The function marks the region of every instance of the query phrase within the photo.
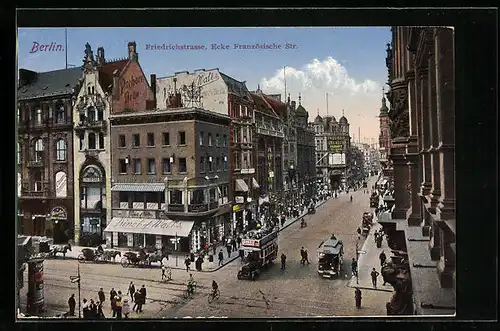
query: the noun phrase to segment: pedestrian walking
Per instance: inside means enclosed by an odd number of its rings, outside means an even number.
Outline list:
[[[105,301],[105,294],[102,287],[101,289],[100,287],[100,291],[99,289],[98,294],[99,302],[102,303]]]
[[[377,278],[379,274],[375,269],[376,268],[373,268],[371,274],[372,283],[374,288],[378,287],[377,286]]]
[[[306,261],[309,266],[310,262],[308,259],[308,254],[307,249],[304,249],[304,255],[305,263]]]
[[[111,297],[110,299],[111,303],[111,307],[112,311],[113,312],[112,317],[116,317],[116,300],[117,292],[116,292],[113,287],[110,292]]]
[[[223,253],[222,248],[219,252],[218,256],[219,262],[218,266],[219,265],[220,267],[223,263]]]
[[[89,311],[89,315],[90,319],[97,319],[98,317],[97,306],[92,298],[91,300],[90,298]]]
[[[356,287],[355,290],[355,304],[357,309],[359,309],[361,308],[361,304],[362,294],[359,288]]]
[[[121,291],[118,291],[118,293],[116,297],[115,298],[116,319],[122,319],[122,296]]]
[[[68,299],[69,311],[69,316],[75,316],[75,309],[76,305],[75,294],[71,294],[70,298]]]
[[[236,240],[237,240],[237,245],[239,249],[241,246],[241,242],[242,240],[240,236],[238,236]]]
[[[128,288],[127,294],[130,295],[132,303],[134,300],[135,286],[131,280],[129,287]]]
[[[83,315],[83,319],[89,319],[90,312],[89,309],[89,303],[88,303],[86,298],[85,298],[81,301],[83,302],[82,307]]]
[[[382,268],[385,264],[387,258],[384,252],[385,251],[382,251],[379,256],[380,261],[381,265]]]
[[[232,239],[231,244],[232,242],[232,251],[236,251],[237,247],[237,243],[235,239]]]
[[[162,265],[161,270],[162,272],[161,277],[162,281],[164,278],[167,278],[165,273],[166,271],[166,266],[164,265]]]
[[[140,291],[136,291],[134,295],[134,305],[132,310],[137,312],[141,312],[142,310],[142,305],[141,300],[142,295],[141,295]]]
[[[125,319],[128,319],[128,316],[130,312],[130,306],[128,300],[129,299],[124,299],[123,302],[122,309],[122,313]]]
[[[147,291],[144,284],[143,284],[140,290],[139,291],[141,292],[142,298],[142,305],[146,304]]]
[[[241,249],[239,251],[239,256],[241,260],[241,262],[243,262],[244,256],[244,251],[245,250]]]
[[[229,243],[226,247],[228,255],[228,260],[231,256],[231,246]]]
[[[102,306],[103,302],[99,302],[101,301],[97,302],[97,309],[98,319],[105,319],[105,316],[103,312],[103,308]]]
[[[189,256],[187,255],[185,259],[186,270],[188,273],[190,270],[190,265],[191,261]]]
[[[283,252],[281,255],[281,270],[285,270],[286,268],[286,256]]]
[[[353,276],[357,277],[358,267],[358,266],[357,262],[355,258],[352,258],[351,266],[352,270],[352,272]]]

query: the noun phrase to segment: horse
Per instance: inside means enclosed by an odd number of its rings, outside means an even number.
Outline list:
[[[66,256],[67,251],[72,251],[72,248],[70,243],[65,244],[67,245],[52,245],[50,250],[49,255],[50,256],[55,258],[57,253],[62,253],[63,255],[63,259],[65,259],[65,254]]]
[[[159,262],[161,263],[164,256],[163,255],[161,252],[155,252],[153,253],[148,255],[148,259],[149,263],[150,264],[154,262]]]
[[[121,258],[121,252],[117,250],[104,250],[103,257],[104,260],[109,262],[111,261],[115,262],[116,256],[120,256]]]

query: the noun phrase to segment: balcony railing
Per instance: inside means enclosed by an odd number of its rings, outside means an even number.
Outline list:
[[[107,126],[107,122],[104,120],[92,120],[86,119],[86,120],[78,122],[75,128],[75,130],[96,129],[100,129],[104,131],[106,130]]]
[[[184,204],[168,204],[167,207],[169,212],[184,212]]]
[[[101,151],[96,149],[86,149],[83,151],[86,156],[90,156],[97,157],[98,155]]]
[[[262,126],[257,126],[256,130],[257,134],[272,136],[282,138],[284,138],[284,133],[281,131],[277,131],[275,130],[270,128],[266,128]]]
[[[202,204],[192,204],[188,205],[188,212],[193,212],[195,213],[200,212],[204,212],[208,211],[208,204],[206,203]],[[171,210],[170,205],[169,206],[169,210]]]
[[[43,167],[43,160],[41,159],[37,160],[33,160],[29,161],[28,162],[27,166],[30,167]]]

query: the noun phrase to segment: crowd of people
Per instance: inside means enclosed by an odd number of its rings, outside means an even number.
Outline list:
[[[109,300],[112,313],[111,318],[122,319],[128,319],[130,313],[134,312],[139,313],[143,312],[143,306],[146,302],[147,291],[144,284],[140,289],[136,290],[134,283],[131,281],[126,294],[130,297],[130,304],[129,299],[125,298],[120,290],[117,291],[112,287],[109,293]],[[103,306],[106,301],[106,296],[102,287],[97,293],[97,300],[91,299],[83,298],[82,303],[82,307],[83,319],[105,319],[106,317],[103,310]],[[73,293],[68,300],[69,310],[68,316],[75,316],[75,311],[76,303],[75,296]]]

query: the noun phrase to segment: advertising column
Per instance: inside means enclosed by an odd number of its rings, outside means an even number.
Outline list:
[[[27,308],[27,314],[35,314],[43,312],[44,308],[44,285],[43,281],[44,277],[43,266],[44,259],[40,258],[28,260],[28,279]]]

